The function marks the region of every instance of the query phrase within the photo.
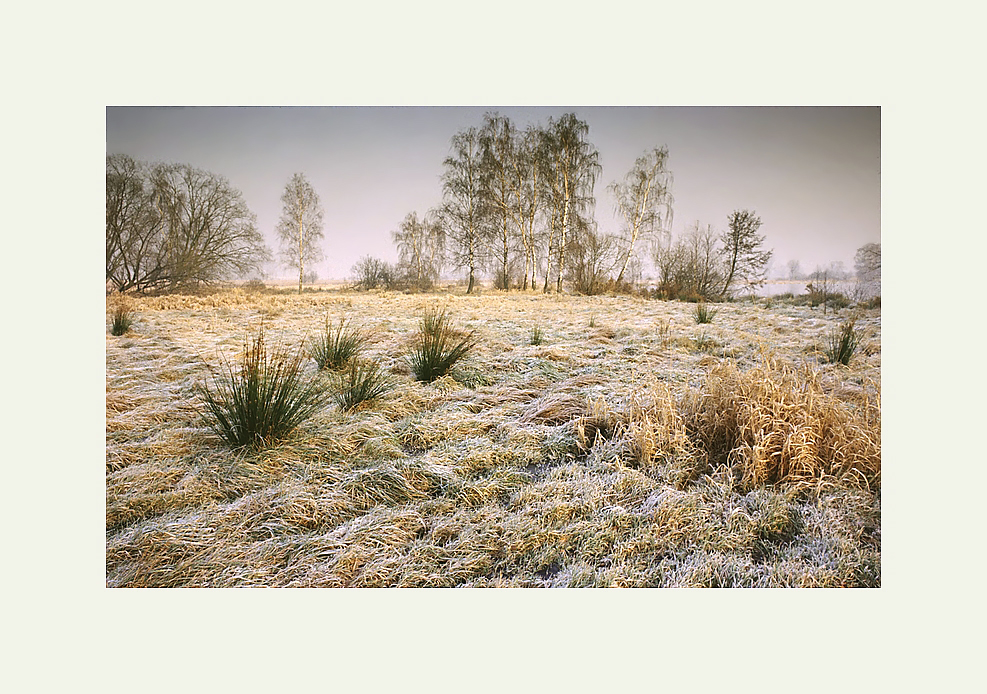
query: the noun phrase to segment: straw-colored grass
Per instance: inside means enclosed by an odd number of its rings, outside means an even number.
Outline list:
[[[881,585],[880,312],[863,310],[855,323],[868,339],[848,366],[834,365],[818,347],[839,325],[837,316],[806,305],[720,304],[715,323],[700,333],[690,304],[619,297],[572,297],[520,292],[440,297],[441,306],[475,342],[468,360],[429,382],[418,381],[405,359],[435,298],[395,293],[316,292],[305,294],[232,291],[127,299],[141,318],[140,329],[121,338],[106,337],[106,580],[108,586],[453,587],[667,587],[673,586],[820,587]],[[305,349],[329,312],[369,331],[361,357],[377,364],[393,387],[386,395],[352,410],[325,404],[281,441],[233,450],[218,439],[202,419],[198,386],[225,363],[236,363],[247,336],[277,316],[278,337],[290,349]],[[532,324],[551,337],[544,345],[531,344]],[[298,369],[331,385],[310,361]],[[704,334],[715,344],[697,351],[696,334]]]

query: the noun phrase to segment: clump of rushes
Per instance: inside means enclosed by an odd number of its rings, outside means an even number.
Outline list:
[[[855,330],[855,320],[850,318],[831,334],[828,348],[826,354],[830,362],[848,365],[860,342],[862,335]]]
[[[417,337],[409,359],[410,366],[418,381],[430,383],[446,374],[454,365],[468,354],[477,344],[474,332],[464,334],[458,331],[451,325],[444,309],[429,308],[425,310]]]
[[[540,345],[544,343],[544,335],[542,330],[540,326],[534,326],[531,333],[530,342],[531,345]]]
[[[695,317],[697,324],[706,324],[711,323],[716,314],[716,310],[709,308],[706,304],[701,302],[696,305],[695,312]]]
[[[353,410],[363,403],[371,402],[392,389],[393,383],[377,362],[353,359],[350,363],[348,370],[344,371],[340,378],[339,388],[334,397],[340,408],[345,411]]]
[[[313,340],[310,353],[320,369],[341,370],[347,363],[358,355],[368,339],[364,333],[347,325],[346,319],[341,319],[335,328],[327,315],[324,331]]]
[[[237,366],[223,358],[224,373],[222,378],[214,378],[215,391],[206,383],[199,384],[199,391],[205,403],[204,416],[209,426],[234,449],[248,446],[260,448],[284,439],[300,424],[309,419],[328,403],[331,395],[325,383],[313,378],[304,378],[301,368],[304,360],[303,349],[293,352],[279,344],[269,353],[264,340],[263,326],[253,341],[245,340],[243,353]]]
[[[127,333],[133,325],[133,314],[129,308],[123,304],[118,304],[113,308],[111,331],[112,336],[121,336]]]

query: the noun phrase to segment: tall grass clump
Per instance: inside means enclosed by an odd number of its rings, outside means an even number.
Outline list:
[[[114,336],[121,336],[127,333],[131,328],[133,324],[133,313],[127,305],[123,304],[117,304],[114,308],[112,313],[111,334]]]
[[[830,363],[848,365],[860,343],[862,335],[856,331],[854,319],[850,319],[834,330],[830,337],[829,344],[826,355]]]
[[[540,326],[534,326],[532,329],[530,339],[530,344],[535,346],[542,345],[545,340],[544,334]]]
[[[697,324],[706,324],[711,323],[717,312],[715,309],[709,308],[707,304],[703,302],[699,302],[696,306],[694,314],[695,318]]]
[[[678,405],[690,439],[705,462],[696,469],[696,473],[724,468],[732,471],[734,480],[745,490],[780,483],[802,488],[834,483],[844,487],[869,489],[880,488],[881,470],[881,424],[879,391],[874,395],[861,394],[860,401],[850,405],[825,392],[817,374],[807,370],[798,371],[779,363],[770,361],[761,366],[742,373],[734,364],[722,364],[712,369],[699,391],[688,391]]]
[[[345,318],[341,319],[335,328],[327,315],[324,331],[313,340],[310,351],[312,357],[321,369],[340,370],[361,352],[367,341],[367,336],[363,332],[348,325]]]
[[[410,366],[418,381],[429,383],[443,376],[459,361],[478,345],[473,332],[464,334],[455,329],[449,320],[444,309],[427,308],[421,320],[419,331],[409,359]]]
[[[202,382],[198,387],[205,404],[204,415],[208,425],[233,448],[249,446],[257,448],[282,440],[301,423],[309,419],[328,403],[330,396],[327,386],[317,379],[304,377],[302,373],[303,350],[292,352],[286,347],[279,345],[269,352],[265,343],[263,326],[253,341],[245,340],[243,353],[237,366],[223,358],[223,377],[214,377],[214,387]]]
[[[354,359],[350,363],[349,369],[344,372],[340,379],[338,391],[334,395],[334,399],[343,411],[350,411],[365,403],[372,402],[393,388],[393,383],[387,375],[380,367],[378,363]]]

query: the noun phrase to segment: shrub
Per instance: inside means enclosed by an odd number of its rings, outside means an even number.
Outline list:
[[[348,362],[356,357],[366,344],[367,336],[362,332],[347,325],[346,319],[341,319],[334,328],[327,314],[324,331],[312,341],[310,353],[320,369],[341,370]]]
[[[347,411],[354,409],[363,403],[373,401],[392,389],[393,384],[388,376],[380,367],[378,363],[353,359],[350,363],[349,369],[340,377],[339,388],[334,398],[342,410]]]
[[[395,289],[398,279],[396,269],[389,263],[370,256],[364,256],[354,265],[351,271],[356,279],[356,288],[364,290],[383,289]]]
[[[206,404],[204,416],[209,426],[234,449],[249,446],[259,448],[283,439],[300,424],[309,419],[328,403],[329,393],[325,385],[316,379],[307,379],[302,376],[303,351],[292,352],[279,344],[268,354],[262,326],[253,342],[245,341],[243,353],[237,367],[223,358],[224,373],[222,378],[213,377],[215,391],[206,383],[199,384],[199,391]]]
[[[534,326],[531,333],[530,342],[531,345],[540,345],[544,343],[544,335],[542,329],[538,326]]]
[[[440,311],[434,308],[426,310],[421,320],[419,332],[409,360],[410,366],[418,381],[430,383],[444,375],[460,360],[468,354],[477,344],[473,332],[466,334],[459,333],[450,323],[444,309]]]
[[[127,333],[133,325],[133,313],[126,305],[118,304],[113,310],[112,318],[111,333],[114,336],[121,336]]]
[[[711,323],[717,312],[717,311],[708,307],[707,304],[701,302],[697,304],[694,313],[697,324],[706,324]]]
[[[839,363],[847,366],[860,343],[862,335],[855,330],[855,322],[853,318],[844,323],[831,334],[828,348],[826,354],[831,363]]]

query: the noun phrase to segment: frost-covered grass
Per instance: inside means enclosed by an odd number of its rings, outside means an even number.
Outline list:
[[[879,586],[881,581],[880,420],[880,310],[860,311],[855,324],[862,341],[849,366],[832,365],[825,355],[829,337],[855,310],[829,311],[775,301],[718,305],[716,322],[697,326],[692,304],[619,297],[581,297],[493,292],[477,296],[326,292],[299,295],[229,291],[203,296],[170,296],[132,299],[142,319],[138,330],[106,342],[106,585],[110,586]],[[369,335],[361,357],[381,364],[393,389],[351,411],[329,403],[279,445],[232,451],[203,421],[199,385],[226,360],[234,361],[262,323],[271,340],[302,347],[325,325],[327,313],[332,321],[351,320]],[[416,381],[408,362],[424,311],[437,303],[462,332],[475,331],[476,348],[446,374],[429,384]],[[301,366],[305,376],[328,379],[311,360]],[[544,340],[532,345],[532,326],[540,327]]]

